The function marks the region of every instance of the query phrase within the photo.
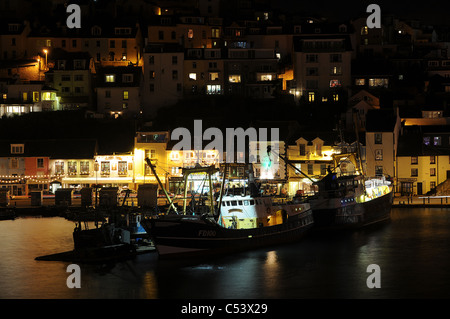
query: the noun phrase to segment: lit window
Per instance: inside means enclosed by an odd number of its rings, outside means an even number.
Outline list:
[[[339,95],[337,94],[333,94],[333,100],[334,102],[338,102],[339,100]]]
[[[212,38],[219,38],[220,36],[220,29],[216,28],[212,28]]]
[[[64,174],[64,162],[62,161],[56,161],[55,164],[55,173],[58,174]]]
[[[355,85],[360,86],[364,86],[365,84],[365,79],[363,78],[358,78],[360,79],[355,79]]]
[[[259,80],[264,81],[272,81],[272,74],[262,74],[261,77],[261,79]]]
[[[384,78],[378,78],[376,79],[369,79],[369,86],[374,87],[388,87],[388,79]]]
[[[111,74],[107,75],[105,75],[105,82],[111,82],[109,83],[115,82],[115,75]]]
[[[313,92],[309,92],[308,95],[308,101],[310,102],[314,102],[315,98],[315,93]]]
[[[127,161],[118,161],[118,175],[127,175],[128,173],[128,165]]]
[[[330,87],[340,87],[341,85],[341,84],[340,80],[330,80]]]
[[[39,92],[33,92],[33,102],[39,102]]]
[[[368,33],[368,26],[363,26],[365,27],[362,27],[361,31],[361,35],[367,35]]]
[[[26,102],[28,99],[28,93],[27,92],[23,92],[22,94],[23,100],[23,102]]]
[[[229,78],[229,82],[232,83],[240,83],[241,81],[241,76],[239,75],[230,75]]]
[[[123,98],[124,100],[128,100],[129,96],[129,92],[127,91],[123,91]]]
[[[194,35],[193,29],[189,29],[188,32],[188,38],[191,39],[195,36]]]
[[[104,175],[109,175],[110,173],[110,162],[108,161],[102,161],[101,164],[101,174]]]
[[[189,79],[192,80],[196,80],[197,78],[197,74],[195,73],[189,73]]]
[[[221,85],[207,85],[207,94],[220,94],[221,90]]]
[[[180,158],[180,154],[177,152],[171,152],[170,157],[172,161],[178,161]]]
[[[435,138],[434,136],[434,145],[436,146],[440,146],[441,144],[441,138],[440,136],[436,136]]]
[[[333,66],[331,70],[331,74],[334,75],[341,75],[342,73],[342,67],[340,66]]]
[[[54,95],[54,93],[52,94],[51,92],[43,92],[42,95],[42,100],[45,101],[49,101],[53,100],[52,97],[52,95]]]
[[[210,72],[209,75],[209,80],[214,81],[219,79],[219,73],[217,72]]]
[[[375,152],[375,160],[383,160],[383,154],[382,149],[376,149]]]

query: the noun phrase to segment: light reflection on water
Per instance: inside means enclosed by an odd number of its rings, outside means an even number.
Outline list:
[[[298,243],[253,251],[201,261],[158,261],[155,253],[143,255],[131,260],[110,265],[81,265],[81,289],[69,289],[66,285],[68,263],[60,262],[36,261],[34,257],[73,249],[72,232],[75,224],[62,218],[20,218],[13,221],[0,221],[0,298],[145,298],[149,299],[166,298],[389,298],[450,298],[450,211],[443,209],[393,209],[391,223],[359,231],[310,236]],[[369,289],[366,284],[367,268],[372,263],[381,267],[381,289]]]

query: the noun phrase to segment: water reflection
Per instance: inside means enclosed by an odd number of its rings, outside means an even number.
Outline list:
[[[108,265],[81,265],[81,289],[69,289],[66,285],[68,263],[39,261],[33,259],[38,256],[73,249],[72,234],[74,223],[61,218],[20,218],[14,221],[0,221],[0,241],[2,245],[2,257],[0,261],[0,298],[151,298],[389,298],[450,298],[450,213],[441,209],[413,209],[409,210],[393,209],[391,223],[361,231],[311,236],[297,243],[203,260],[159,261],[156,254],[141,255],[129,261]],[[366,284],[369,264],[378,264],[381,270],[381,289],[369,289]]]

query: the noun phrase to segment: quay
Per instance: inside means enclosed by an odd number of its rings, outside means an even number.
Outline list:
[[[72,199],[71,205],[67,206],[56,206],[54,198],[44,198],[40,206],[33,206],[31,203],[31,199],[25,196],[18,196],[10,200],[9,208],[13,208],[18,216],[31,216],[35,215],[50,216],[62,216],[67,212],[73,211],[77,212],[83,209],[81,205],[81,199],[76,197]],[[444,208],[450,208],[450,196],[433,196],[418,195],[414,196],[400,196],[394,197],[392,207],[401,208],[429,207]],[[125,202],[125,206],[130,207],[138,207],[136,198],[130,198]],[[167,205],[166,199],[158,198],[158,205]],[[121,202],[116,205],[121,206]]]
[[[425,207],[446,208],[450,208],[450,196],[433,196],[418,195],[414,196],[406,196],[394,197],[393,203],[392,207],[405,208],[421,208]]]

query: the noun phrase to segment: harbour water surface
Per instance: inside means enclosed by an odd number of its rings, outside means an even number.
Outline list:
[[[265,299],[329,298],[450,298],[450,210],[441,208],[393,208],[390,223],[362,230],[335,234],[314,234],[295,244],[279,246],[201,261],[158,261],[156,253],[141,255],[134,259],[109,265],[81,265],[81,288],[68,288],[66,282],[69,275],[66,262],[35,261],[35,257],[73,249],[72,232],[75,224],[61,217],[43,218],[22,217],[12,221],[0,221],[0,299],[97,299],[124,298],[147,299],[217,299],[240,298]],[[367,267],[373,263],[380,267],[380,288],[368,288],[366,281],[371,274],[367,272]]]

